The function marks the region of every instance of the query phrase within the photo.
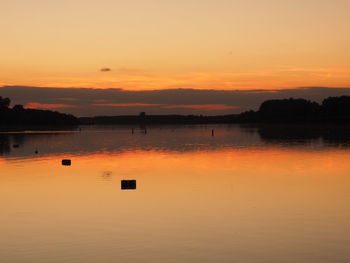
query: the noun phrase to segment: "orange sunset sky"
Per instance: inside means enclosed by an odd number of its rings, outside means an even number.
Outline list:
[[[293,89],[301,87],[331,87],[350,88],[350,15],[350,1],[346,0],[213,0],[130,0],[0,0],[0,86],[21,86],[71,88],[115,88],[133,91],[175,89],[199,89],[212,90]],[[133,103],[148,104],[143,101],[134,101]],[[27,103],[39,103],[36,101],[27,101]],[[215,100],[206,104],[216,104]],[[50,102],[59,105],[63,102]]]
[[[279,88],[303,86],[350,86],[350,31],[350,2],[345,0],[299,0],[295,1],[265,0],[200,0],[179,0],[175,1],[163,0],[131,0],[127,1],[109,0],[2,0],[0,5],[1,55],[0,66],[1,84],[8,85],[66,86],[138,89],[154,89],[183,86],[194,88],[229,89],[268,88]],[[112,68],[110,72],[98,71],[104,67]]]

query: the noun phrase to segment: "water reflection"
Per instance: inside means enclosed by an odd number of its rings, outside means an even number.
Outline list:
[[[309,263],[350,262],[348,244],[350,240],[350,213],[348,209],[350,180],[350,151],[346,149],[330,149],[323,151],[312,151],[305,149],[275,147],[271,145],[267,148],[230,148],[205,151],[188,151],[184,152],[151,150],[126,151],[117,153],[98,153],[66,157],[74,160],[74,165],[68,168],[60,165],[61,154],[31,159],[1,161],[0,192],[1,215],[0,220],[0,262],[13,263],[32,262],[45,263],[75,262],[79,263],[112,262],[166,262],[222,263],[231,262],[261,262],[262,257],[270,263],[288,262]],[[133,192],[120,191],[120,182],[126,178],[133,178],[143,186]],[[108,180],[101,180],[101,174],[108,170],[114,175]]]
[[[330,147],[350,147],[350,126],[342,125],[327,126],[311,125],[261,125],[255,127],[260,136],[262,140],[269,143],[286,144],[291,143],[295,143],[301,145],[305,145],[320,142],[325,146]]]
[[[81,263],[144,262],[162,262],[221,263],[232,262],[309,263],[350,262],[348,247],[350,240],[350,212],[348,208],[350,180],[350,148],[339,146],[338,142],[329,142],[324,134],[309,138],[293,137],[285,131],[268,136],[266,127],[250,126],[197,126],[193,127],[148,127],[147,134],[136,131],[132,135],[130,127],[113,127],[91,128],[80,133],[24,134],[19,148],[10,148],[15,141],[13,134],[0,135],[3,156],[0,160],[0,262],[13,263],[50,263],[73,262]],[[65,167],[61,165],[62,158],[72,160],[72,166]],[[120,188],[136,188],[136,183],[142,186],[135,191],[125,191]],[[130,185],[123,186],[123,180],[136,180]],[[211,129],[215,129],[215,137],[211,135]],[[37,146],[40,154],[33,154]]]
[[[8,136],[6,135],[0,134],[0,155],[8,155],[10,152],[10,141]]]
[[[317,149],[324,149],[330,147],[348,147],[350,143],[350,126],[326,126],[278,125],[261,125],[257,126],[245,125],[228,125],[204,126],[199,125],[195,126],[169,126],[159,127],[155,126],[147,128],[147,134],[144,133],[144,129],[136,129],[132,132],[133,127],[123,126],[91,127],[84,127],[82,132],[63,131],[42,133],[20,133],[0,134],[0,155],[16,158],[30,158],[36,155],[45,156],[70,153],[76,155],[80,155],[88,153],[119,152],[134,150],[150,150],[173,151],[181,152],[203,150],[214,150],[224,148],[240,148],[251,147],[262,148],[269,144],[274,144],[284,146],[311,147]],[[10,145],[17,145],[20,147],[11,149]],[[215,130],[215,136],[211,136]]]
[[[102,178],[106,180],[110,180],[112,176],[112,171],[104,171],[102,174]]]

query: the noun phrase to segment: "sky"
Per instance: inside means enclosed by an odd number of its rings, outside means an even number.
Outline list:
[[[263,90],[269,93],[276,90],[300,89],[308,87],[350,88],[350,35],[348,31],[350,27],[350,1],[346,0],[215,0],[126,0],[0,0],[0,97],[3,87],[33,87],[60,88],[64,94],[63,88],[114,89],[129,91],[144,91],[188,89],[214,91],[242,91]],[[111,106],[114,102],[110,101],[106,114],[126,112],[131,106]],[[147,104],[141,96],[131,102],[138,103],[138,109],[142,109],[142,104]],[[30,101],[22,96],[24,104],[39,105],[38,99]],[[199,112],[201,106],[175,109]],[[231,105],[238,107],[220,108],[222,112],[238,109],[239,105]],[[207,105],[213,105],[218,103],[209,99]],[[187,105],[179,100],[176,105]],[[91,110],[85,114],[99,113]],[[193,101],[190,105],[202,105]],[[118,104],[127,104],[131,101],[125,101]],[[57,107],[64,104],[55,102]],[[203,106],[207,110],[211,106]],[[144,105],[144,110],[150,107]]]

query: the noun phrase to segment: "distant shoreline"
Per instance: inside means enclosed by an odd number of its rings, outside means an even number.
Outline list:
[[[72,115],[46,110],[26,109],[21,105],[16,105],[10,108],[10,98],[2,98],[0,95],[0,130],[4,127],[40,126],[57,128],[58,127],[75,127],[79,125],[106,125],[110,124],[127,125],[173,125],[196,124],[236,124],[253,123],[310,124],[327,124],[350,123],[350,96],[333,97],[329,97],[323,100],[322,104],[303,99],[294,99],[296,98],[263,101],[258,111],[248,111],[236,114],[209,116],[199,115],[147,115],[144,111],[137,115],[107,116],[82,117],[78,118]]]
[[[253,124],[262,125],[267,124],[298,125],[345,125],[350,124],[350,122],[325,121],[321,120],[295,121],[266,121],[260,120],[252,121],[240,119],[240,115],[229,115],[207,116],[189,115],[191,116],[183,115],[150,115],[144,120],[140,120],[138,115],[107,116],[85,117],[78,117],[79,122],[79,126],[98,125],[195,125],[218,124],[246,124],[255,125]]]

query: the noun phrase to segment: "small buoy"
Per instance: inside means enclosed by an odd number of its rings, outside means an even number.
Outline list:
[[[124,190],[135,190],[136,188],[136,180],[121,180],[121,189]]]
[[[62,161],[62,165],[66,166],[70,166],[71,164],[71,160],[69,159],[63,159]]]
[[[39,153],[38,150],[35,150],[35,154],[38,154]]]

